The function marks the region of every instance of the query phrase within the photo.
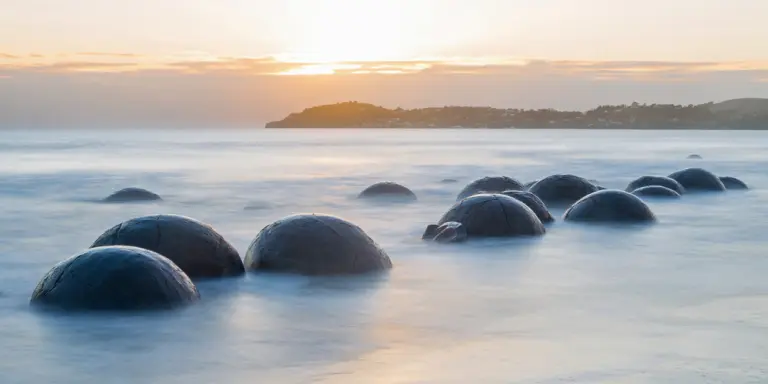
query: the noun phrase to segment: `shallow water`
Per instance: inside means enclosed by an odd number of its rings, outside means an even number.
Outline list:
[[[0,383],[248,383],[257,382],[302,383],[759,383],[768,378],[768,260],[765,256],[768,206],[768,132],[654,132],[465,130],[161,131],[103,131],[2,132],[0,140]],[[151,314],[113,315],[60,315],[31,310],[27,299],[38,280],[53,264],[88,247],[100,233],[122,220],[150,213],[183,213],[214,225],[242,254],[261,227],[285,215],[302,212],[331,213],[358,223],[389,253],[396,267],[386,275],[351,278],[313,278],[261,275],[198,283],[203,301],[184,310]],[[481,241],[452,246],[425,243],[419,239],[423,229],[449,208],[462,185],[479,176],[501,174],[527,181],[554,173],[575,173],[612,188],[622,188],[636,176],[667,173],[693,165],[744,179],[753,189],[719,194],[688,195],[678,201],[650,201],[660,223],[650,227],[617,228],[556,222],[543,238]],[[420,200],[411,204],[374,204],[353,199],[365,186],[380,180],[394,180],[413,188]],[[110,205],[92,202],[126,186],[144,186],[167,199],[161,203]],[[686,160],[690,153],[700,153],[705,160]]]

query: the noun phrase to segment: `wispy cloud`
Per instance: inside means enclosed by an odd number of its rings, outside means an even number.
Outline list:
[[[65,60],[47,57],[13,61],[0,65],[0,69],[11,70],[26,70],[53,73],[80,72],[128,72],[166,70],[186,74],[224,74],[241,76],[300,75],[409,75],[421,73],[434,75],[517,76],[579,76],[590,79],[606,81],[621,79],[673,81],[685,81],[709,73],[753,73],[761,79],[768,71],[768,62],[675,62],[653,61],[558,61],[536,60],[483,60],[441,59],[394,61],[325,63],[282,61],[272,57],[220,57],[185,59],[161,60],[130,53],[84,52],[74,55],[92,59]],[[1,57],[18,59],[13,55],[5,54]]]
[[[0,53],[0,59],[7,59],[9,60],[21,58],[18,56],[6,53]]]

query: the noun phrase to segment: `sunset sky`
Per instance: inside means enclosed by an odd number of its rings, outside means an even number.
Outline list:
[[[457,104],[509,107],[585,109],[601,103],[654,102],[695,103],[739,97],[768,97],[768,1],[762,0],[341,0],[0,0],[0,126],[46,124],[104,124],[108,122],[201,124],[262,122],[311,105],[355,99],[390,106],[412,107]]]

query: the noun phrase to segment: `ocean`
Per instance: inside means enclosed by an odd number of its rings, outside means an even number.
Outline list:
[[[764,383],[768,375],[768,220],[768,132],[689,131],[481,130],[143,130],[4,131],[0,136],[0,349],[0,383],[559,383]],[[387,251],[395,266],[388,274],[330,278],[253,274],[240,278],[199,282],[201,302],[182,310],[126,314],[66,314],[37,311],[29,307],[29,297],[39,279],[56,263],[87,248],[102,232],[125,219],[156,213],[183,214],[211,224],[244,255],[249,243],[263,226],[292,213],[327,213],[357,223]],[[479,176],[507,175],[525,182],[556,173],[570,173],[596,180],[606,188],[620,188],[641,175],[664,175],[694,165],[747,181],[751,190],[686,196],[677,201],[648,201],[659,220],[654,226],[624,227],[563,223],[561,209],[551,210],[558,219],[541,238],[481,240],[451,246],[421,241],[422,230],[449,209],[462,187]],[[380,204],[354,199],[365,186],[388,179],[409,186],[420,198],[411,204]],[[162,195],[164,202],[139,204],[100,204],[96,200],[128,185],[143,187]],[[701,154],[702,160],[685,159],[691,153]]]

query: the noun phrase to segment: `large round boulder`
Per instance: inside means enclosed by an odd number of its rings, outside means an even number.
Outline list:
[[[600,189],[588,180],[581,177],[569,174],[555,174],[547,177],[537,182],[529,188],[529,191],[537,196],[548,205],[570,205],[583,197]]]
[[[109,246],[93,248],[58,263],[43,277],[36,287],[31,298],[31,303],[44,305],[67,310],[142,310],[175,308],[199,300],[199,294],[194,284],[184,272],[168,259],[154,252],[142,248],[121,246]]]
[[[485,177],[475,180],[466,186],[457,196],[457,201],[477,194],[487,194],[500,193],[507,190],[525,190],[524,186],[518,181],[512,178],[505,176],[494,176],[490,177]]]
[[[685,188],[677,181],[669,177],[661,176],[643,176],[629,183],[624,191],[631,192],[643,187],[650,186],[662,186],[672,190],[681,195],[685,193]]]
[[[564,215],[564,220],[569,221],[614,222],[651,222],[657,219],[646,203],[636,196],[627,192],[618,190],[603,190],[587,195],[568,208]]]
[[[437,224],[439,226],[448,222],[457,222],[463,225],[469,237],[498,237],[521,236],[536,236],[545,234],[545,228],[534,212],[527,206],[518,200],[502,194],[479,194],[464,199],[454,204],[443,216]]]
[[[657,185],[648,185],[650,186],[641,187],[631,192],[633,195],[641,197],[658,197],[679,198],[682,196],[675,191],[669,188],[663,186]]]
[[[408,188],[400,184],[393,182],[378,182],[364,189],[358,196],[358,198],[381,198],[405,200],[416,200],[417,198],[415,194]]]
[[[726,187],[723,183],[717,176],[710,172],[701,168],[687,168],[670,174],[669,177],[677,181],[688,191],[725,191]]]
[[[724,184],[725,187],[730,190],[738,190],[749,189],[745,182],[737,178],[729,176],[722,176],[724,177],[719,177],[720,181]]]
[[[521,202],[530,208],[536,215],[542,223],[550,223],[555,221],[545,204],[539,197],[532,193],[527,191],[504,191],[502,194],[513,198]]]
[[[358,226],[335,216],[315,214],[301,214],[287,217],[268,225],[259,232],[247,250],[245,258],[245,265],[250,270],[261,270],[312,275],[344,275],[365,273],[390,269],[393,265],[387,254]]]
[[[235,276],[244,274],[244,267],[238,252],[218,233],[211,226],[188,217],[177,215],[151,215],[132,219],[112,227],[95,240],[91,247],[95,247],[111,245],[123,245],[144,248],[158,253],[168,258],[181,268],[190,278]]]
[[[128,187],[115,192],[103,199],[104,202],[116,203],[125,202],[154,201],[163,200],[160,196],[152,192],[142,188]]]

